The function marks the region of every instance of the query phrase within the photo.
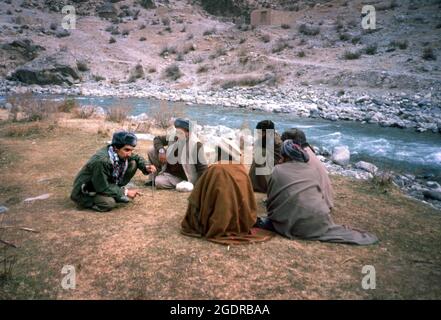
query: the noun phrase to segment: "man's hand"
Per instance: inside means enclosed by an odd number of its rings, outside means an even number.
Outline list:
[[[127,192],[127,197],[132,198],[130,199],[134,199],[138,194],[140,194],[139,190],[135,189],[129,189]]]
[[[165,164],[167,161],[166,154],[164,153],[159,153],[159,160],[161,164]]]
[[[148,165],[147,164],[146,169],[149,173],[155,173],[157,172],[157,168],[153,165]]]

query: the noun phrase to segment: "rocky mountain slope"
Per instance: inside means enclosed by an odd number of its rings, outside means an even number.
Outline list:
[[[4,94],[22,85],[62,86],[124,88],[128,85],[134,91],[149,87],[200,92],[241,91],[244,87],[251,94],[262,92],[270,101],[275,91],[282,90],[282,97],[318,89],[317,96],[326,94],[338,104],[355,102],[362,98],[370,104],[381,105],[385,108],[395,104],[428,111],[431,118],[423,121],[436,124],[421,130],[441,128],[440,90],[441,84],[441,0],[411,1],[341,1],[260,1],[151,1],[147,0],[101,1],[5,0],[0,8],[0,90]],[[293,18],[290,23],[251,27],[248,23],[250,10],[261,7],[289,11]],[[376,30],[364,30],[361,25],[362,5],[371,4],[376,8]],[[63,16],[62,9],[64,4],[73,4],[77,15],[75,29],[67,30],[62,28]],[[239,11],[211,11],[222,15],[212,15],[206,11],[211,3],[230,3]],[[400,97],[387,105],[382,102],[391,95]],[[389,125],[407,126],[395,122]],[[399,110],[393,113],[399,117]]]

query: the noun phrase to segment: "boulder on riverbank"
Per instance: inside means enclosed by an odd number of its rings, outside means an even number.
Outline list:
[[[378,170],[377,166],[371,163],[363,161],[360,161],[356,163],[355,166],[357,169],[360,169],[370,173],[375,174]]]
[[[80,81],[80,75],[77,67],[77,63],[75,59],[69,55],[56,54],[45,57],[38,58],[24,65],[19,67],[9,76],[9,80],[18,81],[26,84],[49,85],[60,85],[64,84],[71,85]]]
[[[349,164],[350,158],[350,152],[348,147],[346,146],[336,146],[338,147],[334,147],[331,158],[332,161],[337,164],[342,166],[346,166]]]

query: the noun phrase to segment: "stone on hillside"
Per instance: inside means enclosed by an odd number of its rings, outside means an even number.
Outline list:
[[[104,18],[109,19],[116,18],[118,13],[117,10],[114,5],[110,2],[106,2],[97,8],[97,12],[98,16]]]
[[[59,53],[45,57],[38,58],[19,67],[9,76],[9,80],[18,81],[28,84],[49,85],[59,85],[66,84],[71,85],[80,81],[80,77],[75,58],[68,55]]]
[[[31,39],[19,39],[3,45],[1,47],[2,49],[7,51],[16,52],[20,54],[28,60],[31,60],[36,58],[41,51],[45,50],[45,48],[41,46],[37,45],[35,45]]]

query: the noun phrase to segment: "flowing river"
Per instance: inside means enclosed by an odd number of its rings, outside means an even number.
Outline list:
[[[351,152],[351,162],[362,160],[374,163],[381,169],[392,170],[397,172],[428,176],[432,180],[441,181],[441,134],[429,132],[419,134],[412,129],[404,129],[380,127],[376,124],[363,124],[359,122],[339,121],[334,122],[322,119],[302,118],[293,115],[262,112],[245,109],[202,105],[185,105],[183,109],[185,116],[201,125],[221,125],[233,128],[241,128],[245,122],[253,129],[259,120],[270,119],[276,123],[276,130],[280,133],[289,128],[295,127],[303,129],[310,143],[319,147],[325,147],[329,150],[338,145],[347,145]],[[111,97],[76,97],[77,102],[81,105],[90,105],[99,106],[106,109],[119,104],[127,105],[132,107],[132,115],[147,114],[153,110],[158,111],[159,101],[145,98],[128,98],[122,99]],[[54,96],[44,98],[61,100],[65,97]],[[174,105],[171,101],[167,105]]]

